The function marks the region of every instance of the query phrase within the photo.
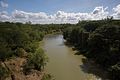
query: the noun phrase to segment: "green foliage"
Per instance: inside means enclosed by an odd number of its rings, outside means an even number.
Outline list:
[[[40,70],[40,72],[43,68],[44,70],[44,67],[48,61],[48,59],[44,52],[41,48],[38,49],[34,52],[36,53],[32,53],[29,55],[27,63],[24,65],[24,70],[25,72],[29,72],[31,69]]]
[[[27,73],[28,70],[28,73],[31,69],[42,70],[46,64],[47,60],[43,50],[39,49],[37,49],[39,45],[39,43],[38,42],[42,40],[44,36],[44,35],[52,33],[61,32],[63,32],[63,36],[68,42],[73,44],[76,48],[83,52],[87,52],[84,55],[88,58],[92,59],[97,63],[99,64],[106,70],[113,73],[112,77],[118,77],[119,72],[119,68],[120,58],[120,20],[113,20],[112,17],[104,20],[92,21],[79,21],[79,23],[77,24],[45,24],[47,25],[34,24],[26,23],[28,24],[16,23],[4,22],[0,22],[0,60],[4,61],[5,60],[11,58],[12,56],[16,56],[20,57],[22,56],[24,51],[27,53],[31,53],[29,57],[28,56],[28,60],[24,67],[24,68]]]
[[[89,51],[88,49],[89,54],[87,55],[91,58],[94,58],[96,61],[97,62],[105,67],[106,65],[106,67],[112,65],[116,64],[117,62],[118,61],[119,61],[120,54],[119,53],[119,47],[118,45],[120,45],[119,40],[120,42],[119,34],[120,34],[119,30],[120,32],[120,28],[117,26],[111,25],[107,25],[109,26],[104,26],[97,29],[92,33],[88,41],[89,45],[88,44],[89,48]],[[118,41],[117,45],[116,43],[116,41]]]
[[[26,35],[28,34],[21,31],[17,29],[20,29],[18,27],[13,25],[10,27],[6,24],[5,24],[1,26],[0,29],[0,46],[1,44],[0,49],[0,59],[3,60],[8,59],[13,56],[16,54],[14,54],[17,48],[23,48],[24,50],[25,45],[30,45],[28,43],[29,39],[27,38],[30,36]]]
[[[38,47],[39,45],[39,43],[38,42],[42,40],[45,34],[53,33],[57,32],[61,32],[64,28],[68,27],[71,24],[51,24],[47,25],[49,24],[43,25],[37,24],[33,24],[25,23],[27,24],[18,23],[2,22],[0,22],[0,60],[4,60],[3,61],[12,57],[13,56],[18,56],[18,57],[22,55],[22,51],[19,49],[24,49],[24,51],[30,53],[28,52],[34,53]]]
[[[39,44],[38,46],[39,42],[33,41],[34,42],[29,42],[29,45],[25,45],[24,48],[27,52],[31,52],[34,53],[39,46]]]
[[[65,29],[63,33],[64,39],[65,39],[69,42],[71,43],[80,49],[84,49],[86,47],[87,43],[87,39],[89,35],[89,33],[88,32],[84,32],[86,31],[82,28],[77,26],[78,27],[75,27],[71,28],[73,27],[67,28],[66,27],[66,31]]]
[[[63,29],[69,27],[67,26],[71,26],[71,24],[48,24],[44,25],[38,24],[32,24],[29,22],[25,24],[19,23],[2,22],[0,22],[0,61],[4,62],[5,61],[13,57],[13,56],[16,57],[24,57],[28,58],[28,59],[25,65],[23,66],[24,70],[23,70],[26,74],[30,72],[32,68],[33,69],[42,71],[41,70],[43,69],[46,64],[48,60],[42,49],[38,49],[39,47],[39,41],[43,40],[44,35],[52,33],[57,33],[63,31]],[[0,66],[0,77],[1,78],[1,76],[6,77],[7,73],[6,68]],[[48,78],[51,76],[47,76]],[[29,55],[28,57],[26,56]],[[0,80],[2,80],[4,79],[1,79]]]
[[[17,48],[15,51],[15,55],[19,57],[24,57],[26,52],[25,51],[23,48]]]
[[[0,43],[0,60],[4,61],[8,58],[12,57],[13,53],[13,52],[10,47],[7,47],[6,43]]]
[[[112,18],[108,19],[96,21],[79,21],[79,23],[75,26],[68,28],[65,29],[63,33],[64,39],[65,39],[69,42],[73,44],[77,49],[83,52],[87,52],[84,55],[89,59],[91,59],[101,66],[102,67],[107,71],[110,71],[108,72],[112,73],[113,80],[118,80],[120,79],[119,77],[120,73],[119,67],[120,67],[118,63],[120,63],[120,20],[112,20]],[[78,26],[80,27],[77,27]]]

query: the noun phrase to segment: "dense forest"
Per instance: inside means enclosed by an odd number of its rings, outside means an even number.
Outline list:
[[[83,55],[88,59],[92,60],[97,64],[98,64],[105,70],[109,72],[110,78],[110,79],[115,80],[119,80],[120,78],[120,32],[120,20],[114,20],[111,18],[107,18],[107,19],[95,21],[80,21],[76,24],[34,24],[26,23],[24,24],[20,23],[0,22],[0,80],[3,80],[9,76],[12,76],[12,72],[9,69],[5,62],[16,57],[22,57],[26,58],[26,62],[25,63],[22,67],[23,69],[23,73],[26,75],[30,73],[32,69],[40,71],[44,70],[44,66],[46,65],[48,61],[48,57],[46,56],[44,52],[40,47],[40,40],[41,42],[46,34],[59,33],[63,33],[63,36],[66,41],[74,46],[75,46],[75,48],[81,52],[79,53]],[[44,79],[42,80],[47,80],[47,77],[52,77],[49,75],[43,77]]]
[[[26,75],[29,74],[32,69],[36,70],[41,71],[45,68],[44,67],[48,61],[48,59],[44,52],[39,46],[40,43],[39,42],[43,40],[44,35],[49,34],[55,33],[62,32],[65,27],[70,26],[70,24],[51,24],[47,25],[33,24],[28,23],[24,24],[20,23],[1,22],[0,23],[0,80],[3,80],[8,77],[14,74],[11,72],[13,71],[9,70],[9,66],[7,66],[6,61],[10,61],[8,60],[13,59],[16,57],[18,57],[25,58],[26,60],[25,64],[22,66],[24,74]],[[46,80],[46,77],[42,77],[45,78]],[[50,77],[49,74],[48,76]],[[14,77],[10,77],[12,78]],[[15,79],[11,79],[13,80]]]
[[[80,51],[79,55],[80,54],[81,54],[87,57],[88,60],[92,60],[93,61],[101,67],[106,71],[108,71],[110,76],[110,79],[115,80],[120,80],[120,20],[113,20],[112,18],[108,18],[104,20],[92,21],[79,21],[79,23],[74,26],[66,28],[63,33],[64,37],[67,41],[69,43],[75,46],[76,49]]]

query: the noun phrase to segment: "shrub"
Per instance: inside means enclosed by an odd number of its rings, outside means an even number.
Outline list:
[[[36,50],[35,53],[30,53],[27,61],[25,65],[24,64],[24,68],[25,72],[29,72],[32,68],[33,69],[41,71],[43,68],[44,70],[44,67],[48,61],[48,59],[45,54],[43,50],[39,48],[39,49]]]
[[[17,48],[15,51],[15,55],[19,57],[21,57],[25,56],[25,50],[22,48]]]
[[[0,43],[0,60],[5,61],[7,59],[8,59],[13,56],[13,50],[12,52],[11,48],[7,47],[6,44]]]

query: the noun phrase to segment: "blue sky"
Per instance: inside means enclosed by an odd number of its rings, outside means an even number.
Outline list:
[[[52,21],[52,23],[56,22],[61,23],[61,21],[65,22],[69,22],[72,21],[72,23],[77,22],[79,20],[96,20],[106,18],[108,16],[113,16],[117,19],[120,19],[120,0],[0,0],[0,21],[22,21],[20,22],[25,21],[31,20],[32,22],[36,22],[35,19],[33,21],[33,18],[35,18],[37,19],[38,23],[45,23],[51,21]],[[49,18],[49,21],[45,21],[48,20]],[[43,19],[44,17],[44,21]],[[94,14],[95,13],[97,14]]]
[[[52,14],[60,10],[68,12],[89,12],[93,10],[96,6],[100,6],[109,7],[108,11],[109,10],[111,13],[111,9],[119,4],[120,4],[120,0],[5,0],[9,5],[10,6],[6,9],[10,12],[16,9],[17,10],[21,10],[31,12],[45,12],[49,14]]]

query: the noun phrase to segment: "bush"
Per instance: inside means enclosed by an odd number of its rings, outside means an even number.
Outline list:
[[[25,46],[25,48],[26,52],[30,52],[34,53],[39,46],[38,44],[40,43],[33,41],[35,42],[30,42],[29,45]]]
[[[23,48],[17,48],[15,51],[15,55],[19,57],[24,57],[26,52],[25,51]]]
[[[44,53],[44,51],[43,50],[39,48],[39,49],[36,50],[35,53],[30,53],[26,64],[25,63],[24,68],[25,72],[30,72],[31,69],[33,69],[41,71],[43,68],[44,70],[44,67],[48,61],[48,59]]]
[[[13,50],[12,52],[11,48],[7,47],[6,44],[0,43],[0,60],[5,61],[7,59],[8,59],[13,56]]]

